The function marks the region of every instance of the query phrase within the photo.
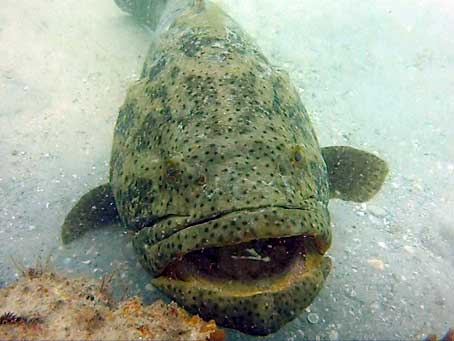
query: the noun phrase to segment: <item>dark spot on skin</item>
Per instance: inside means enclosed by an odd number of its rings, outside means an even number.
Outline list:
[[[175,80],[179,73],[180,73],[180,69],[176,66],[174,66],[171,71],[170,77],[171,75],[172,80]]]
[[[167,60],[163,57],[161,57],[157,62],[156,64],[151,67],[148,74],[148,78],[151,80],[155,80],[157,76],[157,74],[158,76],[165,67],[167,62]]]
[[[131,100],[123,105],[120,109],[116,125],[116,132],[121,134],[124,135],[129,129],[132,124],[134,124],[135,107],[136,105],[135,101]]]
[[[167,89],[165,86],[156,85],[145,88],[145,91],[146,95],[150,97],[150,99],[156,100],[160,100],[163,102],[167,99],[168,93]]]
[[[209,76],[194,75],[190,75],[185,78],[185,83],[186,93],[193,103],[193,107],[190,112],[206,112],[205,108],[208,106],[212,106],[216,104],[218,97],[217,91],[216,87],[212,86],[213,82],[213,78]]]
[[[172,119],[172,113],[170,107],[165,106],[160,112],[161,115],[163,116],[164,120],[168,122],[169,121]]]
[[[181,37],[182,44],[181,47],[182,52],[188,57],[193,57],[198,53],[199,53],[201,49],[200,42],[200,36],[199,36],[195,33],[190,32],[185,34]]]
[[[146,75],[148,69],[148,65],[145,61],[144,63],[141,74],[140,78],[144,78]]]
[[[281,105],[280,93],[282,92],[282,86],[279,81],[275,80],[273,80],[272,88],[273,90],[273,96],[272,107],[273,111],[277,113],[281,113],[282,108]]]
[[[215,57],[217,60],[222,61],[232,59],[231,55],[234,53],[241,55],[245,55],[250,48],[246,42],[241,36],[239,32],[235,32],[231,31],[227,32],[227,37],[213,37],[209,36],[210,32],[200,28],[193,30],[196,32],[188,32],[181,37],[181,51],[188,57],[195,57],[199,56],[207,50],[209,50],[211,57]],[[211,48],[215,46],[218,48]]]
[[[136,177],[126,189],[125,191],[119,192],[117,200],[122,202],[122,205],[125,210],[129,212],[128,216],[124,216],[127,220],[127,226],[134,229],[143,227],[148,224],[152,224],[156,221],[157,217],[148,209],[149,205],[153,203],[154,198],[153,194],[153,182],[151,179],[140,177]],[[133,202],[140,202],[147,204],[144,206],[135,206]]]

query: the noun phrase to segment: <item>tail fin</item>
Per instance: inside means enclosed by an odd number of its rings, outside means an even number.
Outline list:
[[[121,9],[126,12],[134,15],[134,14],[136,11],[136,1],[134,0],[114,0],[117,6]]]
[[[132,15],[144,24],[153,30],[157,28],[159,22],[165,11],[171,14],[176,11],[177,12],[182,9],[190,7],[196,12],[201,12],[206,9],[206,4],[205,0],[132,0],[114,0],[118,7],[124,11]],[[169,7],[166,11],[166,6],[169,2]]]
[[[117,6],[124,11],[132,15],[138,19],[143,23],[153,29],[157,26],[161,15],[167,3],[167,0],[114,0]]]

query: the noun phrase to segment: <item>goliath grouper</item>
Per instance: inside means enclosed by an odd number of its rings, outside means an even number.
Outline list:
[[[287,74],[272,65],[233,20],[215,5],[201,1],[171,0],[165,5],[152,0],[115,0],[125,10],[148,20],[150,8],[161,10],[160,20],[140,78],[130,88],[119,114],[114,133],[110,167],[110,180],[82,197],[66,218],[61,232],[65,243],[88,230],[119,217],[124,226],[133,231],[133,244],[141,263],[154,277],[152,283],[191,312],[250,334],[264,335],[275,331],[302,312],[318,294],[331,267],[330,259],[324,255],[331,243],[330,217],[327,207],[330,198],[364,202],[380,189],[388,171],[386,163],[372,154],[345,146],[320,148],[308,114]]]

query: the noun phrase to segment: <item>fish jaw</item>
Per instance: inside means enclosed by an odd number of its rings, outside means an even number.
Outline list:
[[[234,328],[253,335],[265,335],[275,331],[297,316],[312,302],[322,287],[331,267],[330,258],[323,256],[331,244],[331,235],[328,212],[323,205],[313,202],[310,208],[296,208],[269,207],[252,210],[243,210],[231,212],[215,219],[181,229],[163,239],[156,241],[156,235],[149,237],[153,229],[148,230],[144,229],[137,234],[134,244],[142,265],[148,269],[154,277],[152,283],[163,292],[192,312],[209,319],[215,319],[218,324]],[[143,242],[154,238],[156,243],[151,245]],[[172,245],[178,245],[177,249],[173,250]],[[257,251],[254,246],[261,245]],[[285,248],[277,254],[279,248]]]
[[[313,251],[302,256],[295,257],[289,268],[283,273],[256,281],[250,281],[213,279],[193,274],[184,280],[163,276],[158,277],[152,280],[153,285],[182,305],[188,310],[208,319],[215,319],[218,324],[228,327],[232,327],[246,333],[253,335],[267,335],[274,332],[296,317],[313,301],[320,291],[332,265],[330,258]]]

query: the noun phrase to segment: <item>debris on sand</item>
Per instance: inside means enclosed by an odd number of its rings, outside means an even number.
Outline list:
[[[446,334],[439,340],[441,341],[454,341],[454,328],[450,328]],[[436,335],[434,334],[430,334],[432,335],[427,336],[425,340],[426,341],[438,341],[438,339]]]
[[[100,281],[83,278],[73,278],[33,269],[23,272],[22,278],[8,287],[0,289],[0,340],[20,339],[33,340],[81,339],[88,340],[135,340],[142,339],[165,340],[224,340],[224,330],[218,329],[214,321],[205,322],[197,316],[191,316],[184,310],[178,307],[176,303],[166,304],[160,300],[150,305],[144,305],[138,297],[128,298],[115,303],[109,290],[111,277],[107,277]]]
[[[382,271],[385,269],[385,265],[383,261],[377,258],[372,258],[367,261],[374,269]]]

